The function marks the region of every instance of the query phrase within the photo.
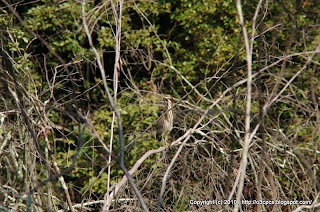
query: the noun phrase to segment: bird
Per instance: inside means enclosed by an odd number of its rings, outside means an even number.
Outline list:
[[[167,137],[172,129],[173,129],[173,122],[174,118],[173,105],[173,100],[172,96],[166,95],[164,98],[166,101],[167,102],[165,111],[164,112],[161,116],[157,122],[156,136],[157,140],[161,141],[164,139],[165,143],[167,141]]]

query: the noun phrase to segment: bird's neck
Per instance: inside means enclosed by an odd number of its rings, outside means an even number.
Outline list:
[[[172,116],[173,112],[172,111],[172,101],[170,100],[168,100],[168,115]]]

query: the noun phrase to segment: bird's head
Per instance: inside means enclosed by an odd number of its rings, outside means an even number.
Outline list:
[[[173,103],[173,97],[169,95],[166,95],[163,97],[167,104],[167,109],[170,110],[172,109]]]
[[[171,101],[172,102],[173,101],[173,97],[169,95],[165,95],[164,98],[166,101]]]

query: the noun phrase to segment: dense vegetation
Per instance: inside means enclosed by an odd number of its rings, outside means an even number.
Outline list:
[[[236,200],[243,156],[247,162],[241,199],[271,201],[310,201],[319,209],[320,175],[320,107],[320,74],[319,70],[320,34],[319,22],[320,6],[317,0],[259,0],[241,2],[245,23],[241,28],[241,15],[234,0],[161,0],[121,1],[99,0],[85,1],[43,0],[29,1],[1,0],[0,17],[1,52],[0,81],[0,210],[7,211],[108,211],[144,211],[146,206],[151,211],[155,211],[157,207],[164,211],[206,211],[231,210],[235,205],[192,205],[189,200]],[[171,95],[174,100],[174,127],[167,141],[158,142],[155,135],[158,118],[164,113],[165,105],[162,95]],[[242,210],[267,211],[290,211],[303,208],[298,204],[242,205]],[[246,49],[244,27],[252,48],[251,52]],[[132,184],[126,181],[127,170],[131,170]],[[250,66],[252,70],[252,89],[248,93],[250,81]],[[161,200],[158,204],[162,183],[165,187]],[[135,188],[141,193],[143,200],[139,199]],[[248,156],[244,153],[249,140]],[[250,114],[245,113],[249,101]],[[245,120],[250,120],[250,132]],[[252,57],[252,65],[247,65]]]

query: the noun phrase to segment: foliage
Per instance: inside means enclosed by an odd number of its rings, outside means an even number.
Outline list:
[[[85,14],[93,44],[102,60],[110,93],[116,100],[116,106],[120,112],[124,135],[125,155],[125,164],[128,169],[132,168],[146,152],[167,145],[157,141],[155,137],[156,123],[163,110],[162,94],[169,94],[174,97],[175,126],[169,137],[169,141],[174,141],[199,122],[198,126],[179,155],[169,174],[162,206],[173,211],[198,210],[195,205],[189,205],[190,199],[227,199],[232,189],[230,182],[235,182],[240,161],[245,129],[246,83],[239,84],[224,95],[225,91],[246,78],[246,55],[235,0],[124,1],[121,22],[120,68],[114,71],[117,22],[114,11],[119,12],[118,1],[86,1]],[[112,186],[119,182],[124,175],[117,162],[120,150],[118,123],[106,94],[96,57],[90,45],[83,25],[81,4],[77,1],[40,0],[14,3],[14,10],[23,18],[23,23],[5,6],[0,10],[1,48],[9,57],[1,55],[0,84],[0,139],[4,141],[0,146],[1,169],[0,174],[0,207],[18,210],[55,210],[67,210],[65,204],[68,194],[75,205],[88,199],[101,200],[106,192],[109,180]],[[284,0],[280,1],[263,1],[257,17],[255,40],[253,47],[253,82],[251,116],[251,132],[260,124],[252,138],[243,194],[244,199],[257,199],[258,185],[262,186],[261,197],[266,200],[316,200],[320,187],[316,177],[319,173],[319,93],[318,53],[312,54],[319,44],[320,31],[318,25],[320,10],[318,2],[313,0]],[[153,154],[143,161],[133,178],[151,210],[155,208],[164,174],[177,150],[175,145],[159,153]],[[251,37],[254,14],[258,1],[242,1],[248,32]],[[129,210],[140,207],[136,201],[122,203],[115,201],[111,209]],[[116,198],[134,199],[131,187],[124,185],[117,194]],[[263,210],[294,210],[297,206],[264,206]],[[110,139],[113,143],[110,179],[108,173],[108,155],[105,146],[110,149]],[[42,37],[47,43],[42,42],[29,33],[26,27]],[[34,188],[38,189],[31,194],[32,204],[24,197]],[[223,93],[223,98],[210,110],[206,111]],[[120,77],[115,96],[114,76]],[[67,64],[63,64],[53,53],[59,54]],[[75,167],[58,178],[56,174]],[[253,210],[252,206],[244,206],[243,210]],[[212,206],[204,206],[203,210],[212,210]],[[261,116],[261,109],[265,105],[265,113]],[[41,184],[47,178],[49,183]],[[62,181],[68,186],[67,192]],[[216,206],[215,210],[223,209]]]

